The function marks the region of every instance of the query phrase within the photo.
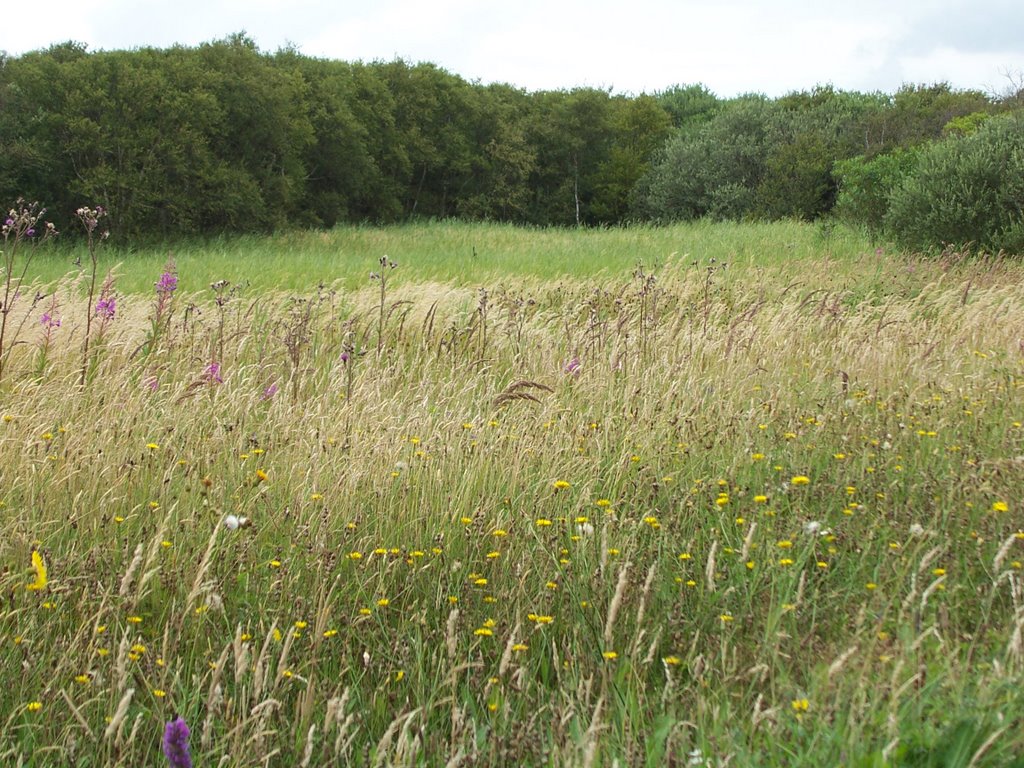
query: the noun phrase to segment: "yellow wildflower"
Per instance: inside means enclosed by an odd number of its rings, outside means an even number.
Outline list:
[[[26,585],[26,589],[31,590],[43,590],[48,584],[47,569],[44,561],[38,550],[33,550],[31,555],[32,567],[35,572],[35,577],[34,581]]]

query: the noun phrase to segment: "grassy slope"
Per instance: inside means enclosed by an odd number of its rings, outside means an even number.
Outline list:
[[[728,260],[739,266],[775,264],[784,261],[816,259],[826,247],[844,261],[869,248],[857,236],[843,228],[827,235],[821,229],[796,223],[760,224],[713,224],[701,222],[659,228],[642,226],[625,229],[599,230],[546,229],[528,230],[511,226],[445,222],[388,227],[343,227],[327,232],[295,232],[269,237],[238,237],[139,249],[111,248],[102,255],[101,271],[117,266],[121,291],[148,292],[167,257],[173,255],[179,266],[184,291],[199,291],[220,279],[247,284],[256,292],[272,289],[307,290],[318,281],[351,289],[363,286],[370,268],[384,254],[401,264],[405,280],[439,280],[472,285],[521,276],[550,280],[569,275],[581,277],[602,273],[626,275],[641,261],[649,265],[688,260]],[[79,257],[86,261],[83,249],[68,246],[40,252],[31,274],[43,282],[55,281],[75,272],[71,263]]]
[[[740,765],[1006,765],[1022,748],[1022,518],[1024,385],[1020,336],[1024,270],[1016,264],[921,261],[876,254],[843,236],[826,257],[815,230],[795,225],[569,233],[444,224],[394,230],[341,230],[322,248],[351,254],[346,285],[316,297],[312,254],[300,275],[290,265],[322,236],[294,236],[287,247],[253,240],[245,268],[259,283],[221,306],[183,292],[238,267],[231,242],[198,279],[179,259],[183,289],[163,337],[144,348],[152,299],[128,295],[97,350],[86,389],[76,387],[84,308],[68,286],[59,289],[64,323],[41,361],[33,328],[14,349],[0,388],[0,499],[3,503],[0,664],[7,671],[0,756],[40,764],[74,751],[83,764],[153,764],[163,723],[175,711],[190,723],[199,764],[254,765],[277,750],[281,763],[445,763],[459,754],[483,764],[662,764],[694,753]],[[381,340],[379,284],[363,278],[383,250],[401,263],[389,275]],[[26,591],[33,547],[49,566],[46,590]],[[161,259],[124,268],[140,291],[157,279]],[[305,301],[260,290],[278,279],[299,281]],[[480,267],[464,254],[477,242],[505,267]],[[252,523],[233,532],[222,524],[228,513]],[[603,269],[563,276],[567,263]],[[220,384],[204,373],[212,360],[220,363]],[[673,250],[700,258],[662,259]]]

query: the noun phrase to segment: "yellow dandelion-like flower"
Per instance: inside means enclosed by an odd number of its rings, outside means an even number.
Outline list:
[[[29,712],[36,712],[42,710],[42,703],[39,701],[34,701],[27,704],[24,708]]]
[[[609,661],[614,660],[618,658],[618,653],[612,650],[606,651],[602,654],[604,659]]]
[[[390,600],[387,598],[382,598],[377,601],[377,605],[380,607],[386,607],[390,604]]]
[[[553,482],[553,487],[557,490],[561,490],[570,488],[571,484],[567,481],[563,480],[557,480]]]
[[[791,701],[791,707],[793,711],[799,714],[806,713],[809,709],[809,700],[805,697],[800,699],[795,699]]]
[[[166,696],[166,692],[161,689],[152,689],[152,695],[158,698],[163,698]]]
[[[160,446],[156,443],[155,442],[151,442],[146,444],[146,446],[150,451],[154,451],[158,450]]]
[[[36,591],[45,589],[48,582],[48,577],[46,565],[41,555],[38,550],[33,550],[31,556],[32,567],[35,573],[35,579],[30,583],[26,585],[26,589]]]
[[[474,635],[479,636],[492,636],[493,632],[490,628],[482,627],[474,630]]]
[[[1008,512],[1009,508],[1007,502],[1003,501],[995,501],[992,506],[992,512],[1003,513]]]
[[[790,483],[794,486],[802,486],[807,485],[811,482],[808,476],[802,475],[792,476]]]
[[[663,663],[668,666],[675,666],[680,664],[681,660],[679,657],[672,655],[661,658]]]
[[[552,525],[552,520],[544,518],[540,518],[535,521],[536,525],[539,526],[544,527]]]
[[[767,495],[760,494],[754,496],[753,501],[758,504],[763,504],[767,503],[768,499]]]
[[[525,644],[521,643],[517,643],[512,645],[512,652],[522,652],[527,651],[529,646]]]
[[[268,475],[266,471],[261,468],[258,468],[255,474],[257,484],[258,483],[268,480]]]

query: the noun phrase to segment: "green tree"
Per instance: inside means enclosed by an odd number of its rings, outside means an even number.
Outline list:
[[[743,218],[754,213],[756,191],[764,176],[766,167],[766,144],[771,116],[776,106],[762,95],[748,95],[728,102],[714,118],[693,134],[677,131],[651,166],[649,173],[641,182],[641,190],[636,199],[636,210],[640,215],[663,220],[684,220],[708,216],[727,219]]]
[[[623,221],[630,211],[630,195],[649,167],[650,160],[667,138],[671,124],[670,116],[654,97],[642,95],[632,99],[614,100],[615,110],[611,123],[611,143],[606,159],[600,164],[595,173],[591,214],[597,222],[612,223]]]
[[[836,162],[834,172],[839,184],[839,192],[835,208],[836,214],[845,221],[865,227],[873,238],[878,238],[883,232],[892,193],[913,170],[917,164],[918,150],[897,149],[889,153],[877,155],[869,159],[862,155]]]
[[[676,85],[655,94],[655,98],[662,109],[669,114],[674,128],[684,130],[696,129],[713,118],[722,106],[722,102],[702,84]]]
[[[896,240],[906,247],[919,250],[931,250],[948,244],[959,247],[970,246],[994,251],[1001,250],[1024,255],[1024,134],[1016,114],[990,119],[969,137],[954,136],[933,144],[922,151],[916,168],[893,193],[886,223]]]

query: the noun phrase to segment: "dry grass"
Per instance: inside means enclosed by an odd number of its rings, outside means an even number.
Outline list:
[[[0,759],[7,764],[155,765],[163,722],[179,712],[193,728],[192,747],[201,765],[638,764],[885,765],[935,751],[954,765],[1003,765],[1021,749],[1022,696],[1024,417],[1024,269],[1010,262],[927,262],[875,256],[858,261],[821,259],[816,270],[675,262],[649,275],[498,281],[475,287],[404,279],[400,266],[388,287],[379,355],[380,286],[322,292],[305,316],[285,294],[176,296],[169,326],[147,347],[152,300],[129,296],[95,351],[88,384],[77,386],[85,308],[72,284],[57,286],[63,322],[42,361],[38,323],[29,315],[0,382],[0,500],[3,504],[1,656],[9,687],[1,698]],[[26,591],[33,548],[46,560],[47,587]]]

